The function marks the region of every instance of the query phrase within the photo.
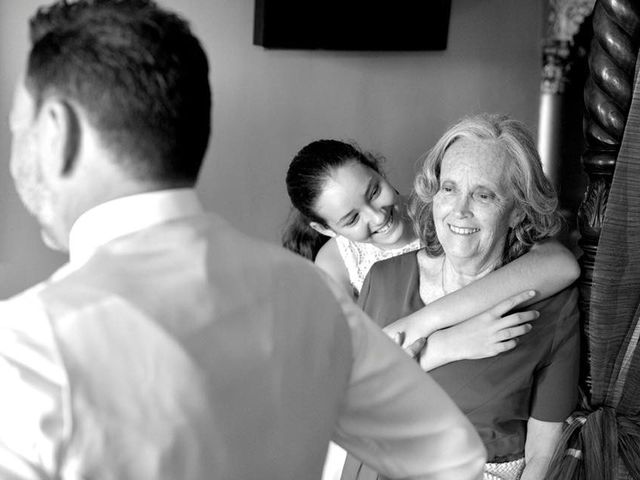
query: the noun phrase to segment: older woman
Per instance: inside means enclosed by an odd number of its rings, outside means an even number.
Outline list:
[[[464,119],[449,130],[426,156],[416,180],[410,210],[425,247],[421,250],[377,263],[372,268],[361,292],[360,304],[382,327],[419,309],[426,304],[475,281],[523,254],[535,243],[554,235],[560,229],[560,220],[556,211],[557,201],[553,188],[545,177],[532,138],[523,124],[504,116],[480,115]],[[485,479],[541,479],[544,474],[565,420],[576,405],[579,351],[578,318],[575,289],[569,288],[529,307],[540,312],[530,333],[519,338],[519,347],[491,358],[456,361],[442,365],[447,349],[457,356],[455,329],[464,328],[463,324],[432,333],[419,360],[474,423],[488,450],[489,458],[485,473]],[[375,478],[375,474],[350,457],[341,478]]]

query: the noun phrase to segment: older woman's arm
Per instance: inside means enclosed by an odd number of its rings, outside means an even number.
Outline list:
[[[541,314],[553,317],[554,337],[552,347],[544,361],[540,364],[534,374],[534,387],[532,391],[532,400],[525,444],[525,453],[526,467],[521,480],[542,479],[560,438],[564,421],[576,407],[578,402],[578,385],[580,357],[580,332],[579,313],[577,305],[578,294],[577,289],[573,288],[565,291],[556,297],[546,306],[541,306]]]
[[[538,480],[543,478],[547,470],[556,446],[560,438],[563,424],[560,422],[546,422],[530,417],[527,426],[527,434],[525,446],[525,459],[526,465],[522,475],[521,480]]]
[[[553,239],[536,245],[526,254],[473,283],[431,303],[420,310],[393,323],[384,328],[385,332],[394,339],[399,337],[403,340],[402,345],[406,347],[438,330],[454,325],[488,310],[500,302],[516,294],[534,289],[538,295],[527,303],[546,298],[569,286],[580,275],[579,267],[573,253]],[[493,351],[495,344],[486,345],[487,351]]]

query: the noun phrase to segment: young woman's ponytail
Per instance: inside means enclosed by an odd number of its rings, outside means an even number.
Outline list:
[[[310,260],[314,261],[317,254],[321,247],[328,241],[329,237],[325,236],[314,229],[309,225],[309,221],[296,209],[292,208],[288,221],[282,233],[282,245],[289,250]]]

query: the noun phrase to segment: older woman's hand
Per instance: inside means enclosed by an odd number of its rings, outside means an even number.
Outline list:
[[[532,297],[531,292],[523,292],[500,303],[490,309],[455,326],[435,332],[426,339],[419,339],[405,347],[406,352],[418,360],[423,370],[428,371],[441,365],[454,361],[465,359],[477,359],[491,357],[515,348],[519,337],[530,331],[532,326],[529,322],[535,320],[540,314],[536,311],[525,311],[504,315]]]

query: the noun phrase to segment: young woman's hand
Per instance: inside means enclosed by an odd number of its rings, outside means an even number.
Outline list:
[[[383,331],[399,345],[405,348],[414,343],[429,336],[432,332],[427,329],[423,322],[413,321],[410,316],[399,319],[383,328]]]
[[[423,369],[427,371],[449,362],[465,359],[477,359],[491,357],[510,350],[516,347],[519,337],[529,332],[533,328],[530,322],[539,317],[538,311],[525,311],[504,315],[521,304],[531,299],[535,293],[528,291],[513,296],[482,313],[452,327],[435,332],[426,339],[419,339],[409,344],[404,346],[407,353],[417,359]]]

